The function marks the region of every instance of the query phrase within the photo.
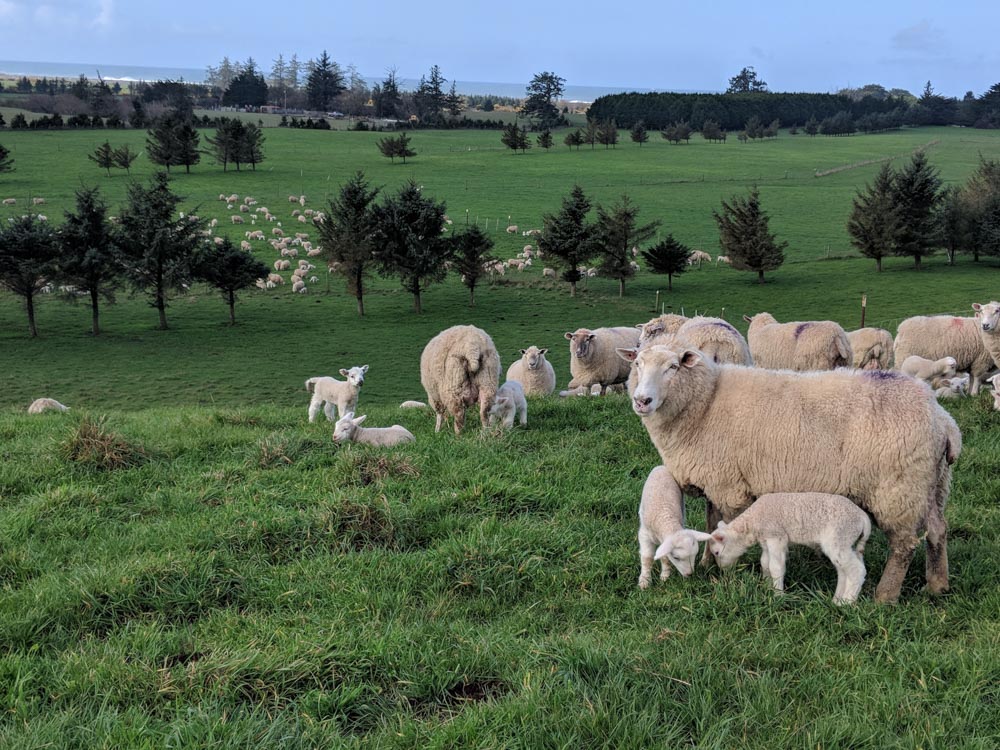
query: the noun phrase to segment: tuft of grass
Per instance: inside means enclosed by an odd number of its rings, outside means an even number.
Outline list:
[[[259,468],[266,469],[290,465],[311,449],[318,447],[319,443],[315,440],[303,437],[302,435],[287,431],[269,434],[258,442],[256,448],[256,464]]]
[[[349,483],[360,486],[366,486],[381,482],[388,478],[420,477],[420,471],[409,457],[394,454],[356,453],[352,452],[346,460],[346,467],[345,474]]]
[[[94,418],[86,414],[59,446],[61,454],[66,460],[103,471],[111,471],[136,467],[146,462],[150,456],[144,447],[128,440],[107,428],[107,418],[103,416]]]

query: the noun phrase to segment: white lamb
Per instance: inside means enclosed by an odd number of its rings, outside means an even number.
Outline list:
[[[527,426],[527,404],[521,383],[516,380],[507,380],[497,391],[494,402],[489,411],[489,426],[495,426],[499,420],[501,428],[509,429],[514,426],[515,416],[518,416],[521,426]]]
[[[32,402],[27,410],[29,414],[40,414],[49,411],[58,411],[65,412],[70,408],[55,400],[50,398],[39,398]]]
[[[644,485],[639,508],[639,525],[638,538],[640,557],[640,573],[638,584],[642,590],[650,586],[653,560],[661,560],[661,580],[668,578],[671,573],[669,562],[673,564],[681,575],[686,577],[691,575],[698,553],[699,542],[708,540],[711,536],[704,532],[684,528],[685,512],[682,491],[664,466],[658,466],[651,471]]]
[[[423,409],[427,408],[427,404],[423,402],[415,400],[407,400],[401,403],[400,408],[409,409],[414,408],[418,408]]]
[[[994,402],[993,405],[994,410],[1000,411],[1000,374],[996,374],[986,380],[992,385],[992,394]]]
[[[365,428],[360,426],[366,418],[366,414],[355,418],[353,412],[349,411],[336,422],[332,440],[338,443],[345,442],[352,442],[385,447],[415,441],[414,435],[401,425],[395,425],[383,428]]]
[[[305,382],[306,390],[313,394],[309,407],[309,422],[313,423],[321,408],[329,421],[334,421],[333,415],[335,406],[341,418],[348,411],[352,412],[356,409],[359,392],[364,382],[364,377],[368,370],[368,365],[346,369],[342,368],[338,371],[347,381],[339,381],[331,377],[312,377]]]
[[[899,367],[900,371],[915,378],[929,382],[935,378],[950,378],[956,376],[956,359],[951,356],[947,356],[937,360],[930,360],[917,355],[912,355],[903,360]]]
[[[967,394],[971,377],[968,373],[958,376],[944,379],[941,385],[935,389],[935,397],[940,398],[951,399],[960,397]]]
[[[777,592],[784,592],[785,563],[789,542],[820,549],[831,561],[837,570],[838,581],[834,597],[835,604],[852,603],[856,601],[866,575],[863,553],[866,542],[871,532],[871,522],[867,514],[843,495],[805,492],[801,493],[773,493],[763,495],[730,524],[720,521],[717,530],[712,533],[709,543],[712,552],[721,568],[728,568],[755,542],[761,546],[761,565],[763,573],[770,576]]]
[[[526,395],[533,395],[546,396],[552,394],[555,389],[556,379],[552,364],[544,357],[549,349],[530,346],[526,349],[520,349],[521,359],[517,360],[507,369],[507,380],[519,381],[523,387]]]

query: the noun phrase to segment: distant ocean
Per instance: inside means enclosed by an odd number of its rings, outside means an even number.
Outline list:
[[[61,63],[0,60],[0,73],[19,75],[73,79],[82,74],[93,80],[99,75],[109,79],[154,81],[169,79],[197,83],[204,82],[205,69],[85,63]],[[466,95],[489,95],[517,98],[524,98],[526,83],[481,82],[455,80],[456,92]],[[572,101],[591,102],[603,95],[634,91],[644,92],[652,89],[623,86],[617,87],[566,84],[563,98]],[[419,80],[400,78],[399,83],[403,90],[415,90]],[[689,93],[689,90],[664,88],[659,90]],[[365,78],[370,84],[379,83],[379,78]]]

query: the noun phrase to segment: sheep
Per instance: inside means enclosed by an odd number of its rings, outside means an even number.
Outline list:
[[[238,214],[234,214],[230,216],[231,220],[231,223],[235,225],[238,224],[244,224],[244,218]]]
[[[304,207],[304,206],[306,202],[306,196],[301,194],[298,198],[298,202],[300,206]]]
[[[213,229],[217,227],[219,223],[218,219],[217,218],[213,218],[209,223],[209,228]]]
[[[308,221],[308,217],[304,215],[298,215],[297,220],[301,223],[305,223]]]
[[[567,386],[571,389],[578,386],[590,387],[595,384],[600,384],[602,396],[609,385],[625,382],[628,377],[630,368],[614,353],[617,348],[635,347],[638,343],[639,333],[634,327],[610,327],[593,329],[581,328],[573,332],[565,332],[563,337],[570,342],[570,366],[572,378]]]
[[[554,268],[548,267],[544,267],[542,271],[543,278],[547,278],[556,279],[556,272]]]
[[[267,281],[269,281],[275,284],[280,284],[284,283],[283,277],[278,274],[274,273],[269,273],[267,277]]]
[[[511,234],[515,234],[519,231],[517,225],[510,225],[506,227],[506,233]]]
[[[486,427],[488,411],[492,405],[498,388],[501,365],[499,356],[491,338],[485,331],[470,325],[459,325],[446,329],[431,339],[422,352],[420,362],[420,378],[430,403],[436,414],[435,433],[440,431],[450,412],[454,417],[454,432],[459,435],[465,424],[465,409],[478,401],[481,424]]]
[[[248,252],[252,252],[252,246],[249,241],[243,240],[241,243],[241,250]]]
[[[731,265],[731,260],[728,256],[724,255],[719,255],[716,259],[716,267],[720,262],[726,265]]]
[[[7,198],[2,201],[3,206],[16,206],[17,202],[15,198]]]
[[[759,313],[753,317],[743,316],[749,324],[747,339],[753,362],[758,367],[769,369],[787,369],[796,371],[829,370],[850,365],[853,360],[851,346],[843,329],[839,324],[831,321],[818,321],[779,323],[768,313]]]
[[[380,428],[365,428],[360,426],[366,418],[366,414],[355,418],[353,412],[348,412],[336,422],[332,440],[338,443],[349,442],[385,447],[415,441],[414,435],[405,428],[397,424],[390,427]]]
[[[302,286],[298,288],[297,293],[301,294],[305,294],[308,292],[308,288],[303,284]]]
[[[298,196],[290,195],[288,197],[288,202],[291,203],[297,203],[299,199]]]
[[[418,408],[422,409],[427,408],[427,404],[423,402],[415,400],[406,400],[400,404],[400,408],[408,409],[413,408]]]
[[[342,368],[338,371],[346,380],[340,381],[328,376],[312,377],[305,381],[306,390],[312,394],[308,412],[310,423],[314,422],[321,408],[329,421],[334,421],[333,417],[334,407],[341,418],[348,412],[352,412],[356,409],[359,393],[364,381],[364,377],[370,367],[366,365],[359,367],[353,367],[349,369]]]
[[[32,206],[45,205],[46,203],[46,198],[36,197],[32,199]]]
[[[700,268],[702,262],[712,263],[712,256],[706,252],[699,250],[695,250],[687,257],[687,265],[693,265],[697,264]]]
[[[845,495],[871,514],[887,536],[890,553],[875,597],[881,602],[896,602],[919,535],[927,530],[927,590],[938,594],[948,589],[947,538],[943,511],[950,485],[951,466],[961,451],[961,434],[951,416],[939,405],[926,385],[894,372],[841,370],[818,373],[777,372],[714,363],[695,349],[656,345],[643,350],[619,349],[620,357],[635,364],[640,377],[631,403],[672,476],[682,488],[699,488],[729,522],[755,498],[772,491],[823,492]]]
[[[527,426],[527,404],[523,387],[518,380],[508,380],[497,390],[494,402],[489,411],[488,416],[489,426],[495,426],[499,420],[501,428],[508,429],[514,427],[515,415],[519,418],[521,426]]]
[[[49,411],[57,411],[64,412],[69,410],[69,408],[56,400],[49,398],[40,398],[33,401],[29,406],[27,410],[28,414],[40,414]]]
[[[529,396],[548,396],[554,392],[556,384],[556,379],[553,367],[546,359],[548,348],[539,348],[533,345],[520,350],[521,358],[512,363],[507,372],[506,377],[508,381],[515,380],[521,383],[525,394]]]
[[[1000,374],[995,374],[987,380],[991,385],[993,389],[992,394],[994,402],[993,405],[994,410],[1000,411]]]
[[[893,361],[893,337],[886,329],[871,327],[867,327],[846,333],[852,349],[853,359],[853,367],[857,369],[867,369],[886,370],[891,369]]]
[[[966,394],[967,395],[970,377],[967,373],[960,376],[944,379],[940,386],[936,387],[934,392],[936,397],[948,399],[957,398]]]
[[[283,237],[285,233],[282,229],[278,227],[274,227],[271,231],[272,235],[276,237]]]
[[[274,263],[274,267],[276,271],[288,270],[290,267],[290,261],[286,260],[276,260]]]
[[[955,376],[957,363],[955,358],[949,356],[933,361],[916,355],[912,355],[903,360],[899,367],[900,371],[915,378],[929,382],[938,377],[950,378]]]
[[[239,208],[240,213],[249,213],[250,209],[249,206],[245,205],[240,205]]]
[[[850,604],[856,601],[866,576],[863,551],[871,532],[871,521],[866,513],[842,495],[812,492],[790,493],[764,494],[730,524],[720,521],[717,529],[710,536],[710,548],[721,569],[729,567],[753,544],[760,544],[762,573],[770,576],[775,592],[784,593],[785,562],[789,543],[800,544],[819,549],[830,559],[837,571],[837,584],[833,599],[835,604]]]
[[[643,487],[638,515],[640,523],[638,533],[640,564],[639,589],[647,589],[651,581],[653,560],[661,560],[661,580],[667,579],[671,573],[670,563],[674,565],[682,576],[687,577],[691,575],[697,557],[699,542],[709,540],[710,534],[684,528],[684,505],[682,491],[664,466],[657,466],[651,470]]]
[[[292,289],[292,293],[302,293],[306,289],[306,285],[301,280],[296,278],[293,282]]]
[[[638,346],[642,348],[671,339],[689,319],[683,315],[672,314],[664,314],[652,319],[646,323],[635,326],[640,331]]]
[[[970,394],[977,395],[985,378],[994,367],[993,359],[986,348],[979,317],[956,317],[948,315],[912,317],[902,321],[898,327],[894,345],[894,355],[896,363],[902,363],[908,356],[917,355],[934,361],[949,355],[956,359],[956,370],[969,373],[971,377]]]
[[[997,367],[1000,367],[1000,302],[994,301],[986,304],[973,303],[972,307],[975,311],[980,324],[980,333],[984,347]]]

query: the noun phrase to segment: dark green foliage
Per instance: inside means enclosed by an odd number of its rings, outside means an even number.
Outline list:
[[[174,163],[185,166],[185,173],[190,173],[190,167],[200,162],[201,152],[199,148],[200,135],[190,122],[182,122],[177,125],[174,134],[174,142],[176,146],[176,152],[174,156]]]
[[[583,134],[579,128],[568,133],[567,134],[564,139],[564,143],[571,148],[575,146],[578,151],[583,142]]]
[[[28,319],[29,335],[33,338],[38,335],[35,319],[34,300],[54,275],[59,252],[58,240],[55,232],[47,221],[40,221],[33,213],[12,218],[0,226],[0,285],[15,295],[23,298]]]
[[[139,153],[135,151],[127,144],[114,149],[112,156],[113,162],[115,167],[125,169],[129,176],[131,166],[138,157]]]
[[[719,123],[710,119],[704,121],[701,132],[704,139],[709,141],[722,142],[726,141],[726,134],[722,129]]]
[[[318,59],[313,62],[306,83],[306,92],[309,108],[313,110],[324,112],[328,111],[333,101],[345,88],[343,74],[338,64],[329,57],[328,53],[324,50]]]
[[[594,149],[596,143],[598,142],[600,133],[600,127],[597,121],[589,118],[582,132],[582,142],[591,145],[592,149]]]
[[[504,126],[501,136],[501,142],[515,153],[519,150],[523,153],[532,146],[528,137],[526,129],[519,127],[515,121]]]
[[[122,265],[107,216],[107,207],[101,199],[97,188],[78,190],[75,195],[76,204],[75,211],[67,212],[59,236],[58,276],[60,281],[88,294],[90,299],[92,315],[92,332],[95,337],[100,334],[99,305],[100,296],[113,304],[115,292],[121,284],[123,273]]]
[[[672,277],[683,274],[688,268],[688,258],[692,252],[691,248],[676,240],[671,233],[666,238],[657,243],[647,250],[640,251],[648,269],[653,273],[668,275],[668,291],[672,291]]]
[[[630,137],[633,142],[637,143],[640,147],[649,140],[648,131],[643,121],[639,120],[630,130]]]
[[[251,165],[252,171],[256,171],[256,165],[264,160],[265,156],[263,150],[263,146],[265,139],[262,128],[256,124],[252,123],[247,123],[244,130],[243,137],[239,147],[242,157],[242,161]]]
[[[4,128],[6,126],[6,122],[2,112],[0,112],[0,129]]]
[[[925,153],[921,150],[914,154],[910,162],[897,174],[894,185],[894,199],[899,211],[898,231],[893,252],[897,255],[913,257],[915,269],[920,269],[923,257],[931,255],[940,244],[936,217],[941,182],[936,169],[930,166]]]
[[[388,157],[392,162],[397,157],[401,157],[404,164],[407,157],[415,156],[416,152],[409,148],[410,138],[405,133],[401,133],[397,136],[392,136],[381,139],[377,144],[379,149],[383,156]]]
[[[686,121],[680,121],[672,124],[660,133],[663,138],[676,145],[682,140],[689,144],[692,129]]]
[[[847,226],[851,239],[851,243],[866,257],[876,260],[876,270],[881,272],[883,258],[892,254],[896,245],[900,219],[900,207],[896,204],[895,183],[895,176],[890,163],[885,162],[876,177],[874,183],[868,186],[854,198],[852,211]]]
[[[613,147],[617,144],[619,137],[618,129],[614,120],[599,123],[598,128],[598,141],[607,148]]]
[[[236,293],[254,285],[257,280],[266,277],[269,269],[266,265],[251,254],[235,246],[229,238],[224,238],[222,244],[203,243],[196,253],[192,263],[193,276],[206,282],[221,293],[229,308],[231,325],[236,325],[235,312]]]
[[[949,265],[954,265],[957,253],[965,249],[969,244],[969,238],[971,230],[967,207],[963,199],[962,188],[956,185],[949,185],[942,188],[940,201],[938,205],[937,220],[941,242],[947,253]]]
[[[631,200],[624,194],[609,210],[599,205],[597,209],[597,219],[593,228],[595,246],[599,257],[598,274],[619,281],[619,297],[623,296],[625,281],[635,276],[637,265],[634,260],[638,254],[637,247],[648,240],[655,234],[660,222],[655,221],[642,225],[638,224],[639,209]]]
[[[456,84],[453,80],[450,90],[445,100],[445,105],[448,112],[452,117],[458,117],[462,112],[465,106],[462,96],[457,93],[456,88]]]
[[[180,164],[177,160],[179,153],[179,144],[176,139],[178,129],[180,122],[173,114],[169,113],[158,119],[149,131],[146,146],[146,152],[149,159],[152,163],[166,168],[169,173],[170,166]]]
[[[398,277],[404,289],[413,295],[415,313],[421,313],[421,292],[432,283],[443,281],[447,273],[447,262],[450,256],[450,247],[443,235],[445,203],[421,196],[421,187],[411,180],[395,195],[386,197],[375,209],[375,229],[374,234],[375,254],[380,274],[386,277]]]
[[[225,90],[222,97],[222,106],[245,107],[259,107],[267,104],[268,87],[263,75],[251,63],[244,67],[238,74],[234,76]]]
[[[778,269],[784,262],[784,251],[788,242],[777,242],[775,237],[769,230],[769,217],[761,208],[758,188],[754,186],[747,197],[734,196],[729,203],[723,200],[721,211],[712,211],[720,233],[720,248],[723,254],[729,257],[732,267],[741,270],[757,272],[759,283],[764,283],[764,272]]]
[[[737,94],[767,92],[767,86],[766,82],[759,78],[753,66],[743,67],[737,75],[729,79],[729,84],[725,94]]]
[[[562,272],[562,278],[570,284],[571,297],[576,295],[576,284],[583,276],[582,271],[595,254],[594,235],[593,227],[587,223],[586,217],[591,208],[591,203],[579,185],[575,185],[570,194],[562,200],[562,206],[558,214],[544,214],[542,232],[538,239],[538,248],[546,256],[546,262]]]
[[[374,103],[376,117],[397,117],[400,113],[402,100],[395,69],[390,69],[383,81],[372,88],[372,99]]]
[[[527,97],[522,110],[526,116],[533,118],[538,126],[552,128],[558,126],[563,120],[556,103],[563,94],[565,80],[552,72],[545,71],[534,76],[526,88]]]
[[[746,122],[743,129],[747,136],[751,140],[755,140],[763,137],[764,127],[759,116],[753,115]]]
[[[23,113],[19,112],[14,115],[11,121],[10,127],[12,130],[27,129],[29,125],[27,120]]]
[[[6,148],[0,143],[0,173],[13,171],[13,165],[14,161],[10,154],[10,150]]]
[[[857,127],[850,113],[846,111],[842,111],[823,119],[819,126],[819,134],[835,136],[850,135],[857,131]]]
[[[815,116],[811,115],[804,125],[804,130],[808,135],[813,136],[817,135],[819,131],[819,122]]]
[[[241,164],[250,164],[255,171],[256,164],[264,160],[263,146],[264,136],[261,128],[253,123],[247,123],[237,118],[219,118],[215,138],[205,138],[211,146],[217,162],[223,165],[226,172],[229,164],[235,164],[237,171],[240,171]]]
[[[551,131],[547,129],[543,129],[538,135],[536,141],[539,146],[544,149],[547,150],[551,148],[553,144],[553,139]]]
[[[475,306],[475,288],[482,277],[487,274],[485,266],[490,263],[496,262],[497,258],[492,253],[494,244],[491,238],[475,226],[467,226],[452,237],[452,261],[454,270],[460,277],[463,284],[469,289],[470,297],[470,306]]]
[[[133,108],[128,118],[130,126],[134,129],[140,129],[147,126],[148,121],[145,109],[140,98],[133,98],[132,103]]]
[[[966,244],[977,262],[981,254],[1000,256],[1000,161],[986,158],[981,155],[979,165],[963,187],[961,194],[961,212],[964,216],[967,235]]]
[[[433,65],[430,71],[429,78],[422,76],[413,98],[417,116],[423,123],[432,123],[437,122],[447,105],[447,99],[443,89],[446,80],[440,70],[439,66]]]

